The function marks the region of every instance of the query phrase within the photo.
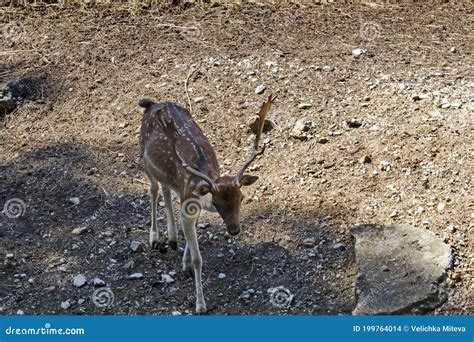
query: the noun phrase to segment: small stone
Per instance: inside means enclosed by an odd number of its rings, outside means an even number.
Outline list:
[[[180,311],[174,310],[176,311],[172,311],[172,316],[178,316],[182,315]]]
[[[165,202],[163,201],[159,201],[158,203],[160,207],[165,207]]]
[[[390,171],[391,167],[391,164],[387,161],[381,161],[379,166],[382,171]]]
[[[10,254],[6,254],[6,259],[13,259],[14,258],[14,254],[12,253],[8,253]]]
[[[295,138],[300,140],[304,140],[308,139],[308,135],[307,133],[313,126],[313,122],[304,118],[298,120],[292,130],[290,135]]]
[[[79,288],[85,285],[86,283],[86,277],[84,275],[80,274],[74,277],[73,282],[74,286]]]
[[[367,164],[372,162],[372,160],[370,156],[366,155],[365,155],[359,159],[359,162],[362,164]]]
[[[93,282],[94,286],[105,286],[105,281],[101,280],[101,279],[97,277],[95,278],[94,278]]]
[[[78,304],[81,305],[84,303],[85,303],[86,300],[84,298],[80,298],[79,300],[78,298]]]
[[[210,225],[209,223],[200,223],[196,226],[201,229],[205,229],[211,226]]]
[[[412,99],[415,101],[419,101],[425,99],[429,98],[428,97],[428,95],[424,94],[412,94]]]
[[[444,211],[446,204],[442,202],[440,202],[437,206],[437,210],[440,212]]]
[[[398,87],[400,90],[405,90],[407,88],[406,84],[402,83],[400,83],[399,82]]]
[[[24,315],[24,311],[22,310],[17,310],[16,315]]]
[[[348,120],[344,121],[344,123],[347,127],[352,128],[358,128],[362,126],[362,123],[355,119],[350,119],[352,120]]]
[[[163,274],[162,277],[162,282],[167,283],[165,284],[170,284],[175,282],[175,280],[168,274]]]
[[[366,51],[365,49],[357,48],[352,50],[352,54],[354,57],[358,57],[365,53]]]
[[[394,218],[398,216],[398,214],[397,210],[393,210],[391,214],[389,216],[390,218]]]
[[[312,238],[308,238],[304,240],[303,241],[302,243],[303,247],[310,248],[314,247],[316,243],[315,241],[316,240]]]
[[[66,310],[70,308],[71,304],[69,300],[65,301],[60,303],[62,304],[60,305],[62,309]]]
[[[203,102],[205,98],[203,97],[198,97],[194,98],[194,103],[199,104],[197,103]]]
[[[320,138],[319,138],[317,142],[321,144],[326,144],[329,140],[328,138],[322,137]]]
[[[449,225],[447,228],[448,231],[452,233],[453,233],[457,230],[456,229],[453,225]]]
[[[79,205],[80,203],[80,199],[77,197],[74,197],[70,198],[67,200],[75,205]]]
[[[86,232],[89,229],[86,227],[81,227],[73,229],[72,234],[76,235],[80,235]]]
[[[313,106],[309,103],[300,103],[298,106],[299,109],[308,109],[312,107]]]
[[[223,279],[227,277],[226,276],[224,273],[219,273],[218,277],[219,279]]]
[[[452,53],[456,53],[456,51],[457,51],[455,47],[452,47],[452,49],[451,47],[449,51]]]
[[[130,244],[129,248],[134,252],[137,252],[142,250],[143,248],[142,244],[138,241],[132,241]]]
[[[388,266],[384,265],[383,265],[381,269],[383,271],[381,272],[386,272],[390,271],[390,268]]]
[[[249,292],[245,291],[243,291],[241,295],[238,297],[241,299],[247,300],[250,299],[250,295],[251,296]]]
[[[262,94],[264,91],[265,93],[266,87],[267,86],[261,85],[260,85],[256,87],[255,92],[257,94]]]
[[[337,243],[333,245],[333,249],[337,251],[344,251],[346,248],[345,244],[341,243]]]
[[[135,272],[137,273],[134,273],[128,276],[128,279],[139,279],[143,278],[143,273],[139,272]]]

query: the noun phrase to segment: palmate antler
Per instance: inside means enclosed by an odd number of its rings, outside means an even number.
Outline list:
[[[265,122],[266,117],[273,103],[276,98],[271,94],[266,102],[265,101],[260,109],[258,116],[259,118],[258,127],[253,146],[251,154],[244,163],[237,173],[234,179],[234,184],[240,188],[240,182],[246,169],[249,167],[256,157],[264,153],[266,147],[265,143],[260,149],[259,146],[260,140],[263,130]]]
[[[174,119],[171,117],[166,116],[166,112],[162,110],[157,113],[159,118],[159,123],[167,137],[170,139],[174,148],[175,155],[183,167],[189,172],[202,179],[208,183],[212,190],[212,191],[216,191],[217,187],[213,180],[211,179],[205,174],[195,169],[185,162],[183,158],[179,154],[177,148],[177,140],[181,134],[177,128]]]

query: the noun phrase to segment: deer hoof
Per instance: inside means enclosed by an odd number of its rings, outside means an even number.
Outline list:
[[[177,250],[177,242],[175,241],[168,241],[168,244],[171,249],[175,251]]]
[[[183,271],[185,275],[186,276],[190,278],[194,278],[194,269],[190,266],[184,266],[183,269]]]
[[[206,306],[205,304],[197,304],[196,307],[196,314],[198,315],[202,315],[206,314],[207,311]]]

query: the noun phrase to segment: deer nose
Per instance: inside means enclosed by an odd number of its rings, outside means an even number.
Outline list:
[[[227,230],[230,235],[234,236],[239,234],[240,232],[240,225],[236,224],[231,224],[233,225],[227,225]]]

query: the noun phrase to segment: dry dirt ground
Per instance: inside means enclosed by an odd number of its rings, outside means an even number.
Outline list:
[[[435,314],[472,314],[473,165],[473,97],[472,58],[473,6],[469,4],[429,5],[245,5],[164,6],[155,9],[135,7],[62,7],[53,5],[26,8],[0,8],[3,37],[0,44],[0,81],[4,83],[16,77],[30,77],[33,96],[3,118],[0,130],[0,205],[5,206],[0,225],[0,314],[153,314],[193,314],[193,281],[180,272],[183,238],[180,232],[179,251],[163,254],[149,248],[150,202],[138,144],[141,111],[136,102],[143,97],[188,105],[184,84],[189,72],[189,92],[194,116],[214,146],[224,172],[234,172],[246,156],[252,136],[247,123],[270,92],[279,96],[270,115],[278,127],[267,134],[268,149],[252,169],[261,179],[245,191],[242,219],[243,231],[238,237],[228,238],[217,215],[206,213],[201,221],[211,225],[198,231],[204,263],[205,294],[211,314],[350,314],[356,303],[354,285],[357,272],[350,229],[356,223],[406,223],[427,228],[452,245],[454,257],[450,298]],[[92,302],[95,276],[114,292],[114,304],[102,308]],[[273,306],[267,289],[284,285],[294,296],[289,308]],[[307,140],[294,139],[290,134],[296,120],[303,118],[313,123]],[[19,212],[9,213],[6,203],[14,198],[25,202]],[[73,285],[73,278],[82,273],[88,282],[80,288]],[[141,242],[144,250],[133,252],[128,246],[135,240]],[[171,274],[175,283],[163,283],[162,274]],[[254,93],[259,84],[268,88],[262,96]],[[308,248],[301,243],[311,237],[316,246]],[[357,58],[351,52],[357,47],[366,51]],[[130,274],[142,272],[142,279],[127,279]],[[72,234],[73,229],[88,228],[82,235]],[[346,123],[354,118],[358,124]]]

